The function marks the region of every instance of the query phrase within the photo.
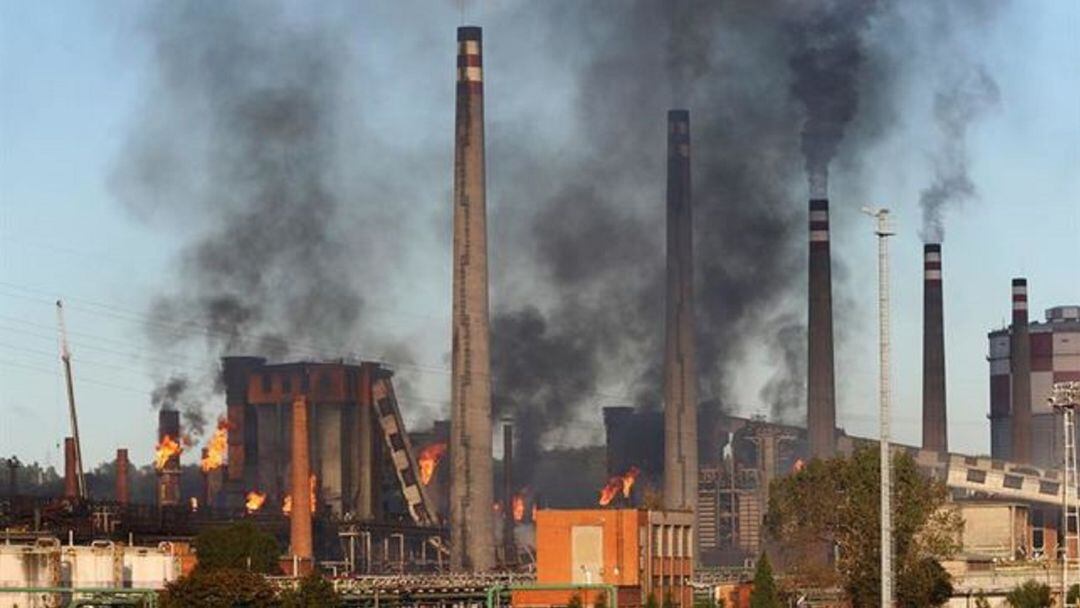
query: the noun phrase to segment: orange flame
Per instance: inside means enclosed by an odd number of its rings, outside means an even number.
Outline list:
[[[266,494],[254,491],[251,491],[247,493],[245,506],[248,512],[252,513],[261,509],[266,499]]]
[[[315,513],[317,504],[316,493],[317,479],[316,475],[312,474],[309,479],[310,493],[310,512]],[[292,497],[290,493],[284,497],[282,505],[282,513],[287,516],[291,514],[292,510]]]
[[[518,493],[513,496],[512,501],[512,506],[513,520],[516,522],[522,522],[525,514],[525,498],[523,493]]]
[[[157,470],[163,470],[169,459],[182,453],[183,449],[179,443],[169,435],[165,435],[161,441],[157,445],[155,449],[154,460],[154,465]]]
[[[791,470],[796,473],[801,472],[805,468],[806,464],[801,458],[795,461]]]
[[[423,447],[419,453],[417,461],[420,472],[420,478],[423,485],[428,485],[432,479],[440,461],[445,454],[448,447],[446,443],[436,443]]]
[[[602,490],[598,501],[600,506],[608,506],[620,492],[624,498],[629,498],[631,494],[632,489],[637,477],[640,473],[640,469],[635,466],[631,466],[625,474],[612,476]]]
[[[223,466],[228,447],[228,421],[222,417],[218,422],[217,428],[213,435],[207,443],[207,454],[201,461],[200,465],[203,472],[208,472],[219,468]]]

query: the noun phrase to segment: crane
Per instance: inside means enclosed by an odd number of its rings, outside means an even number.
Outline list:
[[[81,446],[74,393],[70,351],[67,338],[66,326],[64,321],[62,300],[57,300],[56,304],[59,334],[60,358],[64,368],[66,386],[72,435],[75,447],[75,466],[77,478],[78,496],[80,500],[85,500],[87,496],[86,486],[81,453]]]

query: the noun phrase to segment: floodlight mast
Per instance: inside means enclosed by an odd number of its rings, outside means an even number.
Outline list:
[[[892,526],[891,509],[890,390],[890,339],[889,276],[887,238],[895,234],[888,226],[889,209],[862,207],[862,211],[876,220],[875,232],[878,242],[878,262],[879,350],[880,454],[880,465],[881,485],[880,489],[881,589],[881,608],[893,608]]]

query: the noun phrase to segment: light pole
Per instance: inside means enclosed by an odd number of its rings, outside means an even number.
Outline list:
[[[889,318],[889,295],[887,237],[894,235],[888,225],[889,209],[864,207],[862,211],[876,219],[875,234],[878,238],[878,267],[879,341],[879,391],[880,413],[880,465],[881,485],[880,489],[881,551],[881,608],[893,608],[891,493],[891,463],[889,443],[890,399],[889,371],[890,367]]]
[[[1062,489],[1063,506],[1062,521],[1063,538],[1062,557],[1062,606],[1076,606],[1067,602],[1070,585],[1070,571],[1080,570],[1080,561],[1075,557],[1070,557],[1070,546],[1076,546],[1080,551],[1080,506],[1077,494],[1078,477],[1077,466],[1075,413],[1080,404],[1080,382],[1061,382],[1053,384],[1048,402],[1054,409],[1062,414],[1064,438],[1064,466],[1065,474]]]

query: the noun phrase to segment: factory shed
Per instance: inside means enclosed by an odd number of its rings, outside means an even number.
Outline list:
[[[593,605],[604,591],[595,587],[603,584],[616,590],[619,608],[643,606],[651,594],[659,603],[669,593],[676,605],[692,606],[693,595],[690,584],[694,571],[693,538],[693,514],[688,511],[661,511],[638,509],[549,510],[539,510],[536,518],[537,585],[544,588],[518,590],[513,593],[513,606],[518,607],[564,606],[577,594],[585,605]]]

